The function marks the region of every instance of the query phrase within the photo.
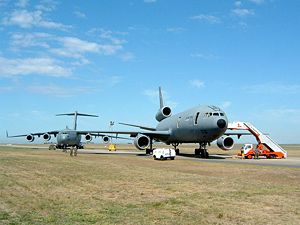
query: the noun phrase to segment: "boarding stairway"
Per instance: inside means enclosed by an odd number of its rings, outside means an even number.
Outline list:
[[[286,157],[287,159],[287,151],[286,151],[278,144],[273,140],[271,138],[269,135],[264,134],[250,123],[248,122],[234,122],[228,124],[228,129],[233,130],[246,130],[250,132],[256,139],[258,143],[259,144],[263,144],[266,148],[272,152],[279,152],[283,154],[285,159]]]

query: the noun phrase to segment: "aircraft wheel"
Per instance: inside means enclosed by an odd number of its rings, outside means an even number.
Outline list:
[[[154,154],[153,159],[156,160],[156,156]]]
[[[160,160],[164,160],[163,156],[161,154],[160,159]]]
[[[204,153],[204,158],[209,158],[209,154],[206,150]]]

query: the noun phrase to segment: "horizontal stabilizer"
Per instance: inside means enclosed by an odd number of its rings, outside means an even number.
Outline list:
[[[76,113],[70,113],[56,114],[56,116],[65,116],[63,115],[70,116],[76,116],[74,115],[81,116],[96,117],[100,117],[98,115],[94,115],[88,114],[79,113],[75,112]]]

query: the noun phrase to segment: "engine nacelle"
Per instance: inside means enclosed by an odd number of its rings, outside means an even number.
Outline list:
[[[92,140],[92,135],[88,133],[88,134],[85,135],[85,139],[88,143],[89,142]]]
[[[222,149],[223,150],[227,151],[232,149],[234,145],[234,141],[231,137],[227,136],[223,136],[217,139],[217,143],[218,147]]]
[[[144,150],[148,148],[150,144],[150,139],[149,137],[145,135],[139,134],[139,136],[138,134],[134,140],[134,144],[136,148],[140,150]]]
[[[42,136],[44,140],[45,141],[49,141],[51,139],[51,135],[48,133],[44,133]]]
[[[26,140],[30,142],[33,142],[35,138],[34,137],[34,136],[30,134],[26,136]]]
[[[109,143],[110,139],[108,136],[103,136],[102,139],[105,144]]]
[[[172,111],[170,107],[166,106],[160,109],[159,110],[156,115],[156,117],[155,117],[158,122],[162,121],[162,120],[171,116],[172,115]]]

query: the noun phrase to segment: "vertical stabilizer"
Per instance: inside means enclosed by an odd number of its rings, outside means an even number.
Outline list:
[[[162,121],[162,120],[171,116],[172,112],[170,107],[166,106],[164,106],[164,103],[162,93],[161,87],[159,87],[159,94],[160,108],[155,117],[158,122]]]
[[[62,115],[70,116],[74,116],[74,130],[78,129],[77,128],[77,117],[80,116],[95,117],[99,117],[96,115],[92,115],[88,114],[78,113],[76,110],[74,113],[70,113],[58,114],[55,116],[64,116]]]
[[[160,104],[160,108],[161,110],[164,106],[163,98],[162,94],[161,87],[159,87],[159,98]]]

